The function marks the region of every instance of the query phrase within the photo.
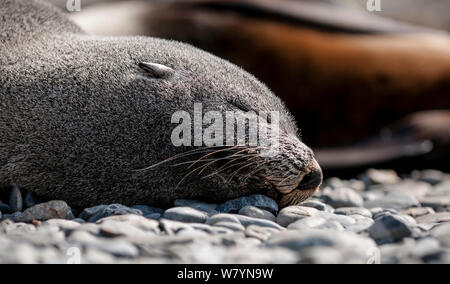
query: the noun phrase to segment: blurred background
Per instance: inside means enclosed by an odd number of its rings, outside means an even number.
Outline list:
[[[356,0],[204,0],[140,0],[136,1],[104,0],[81,0],[81,11],[70,13],[71,18],[87,32],[96,35],[141,35],[158,37],[186,42],[233,62],[254,75],[281,97],[298,121],[303,141],[315,149],[318,160],[327,175],[351,176],[371,167],[395,169],[400,172],[429,168],[449,171],[450,145],[450,38],[448,34],[450,27],[450,0],[382,0],[378,1]],[[68,13],[66,0],[47,0]]]

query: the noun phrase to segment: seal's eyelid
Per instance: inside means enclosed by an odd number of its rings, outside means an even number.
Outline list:
[[[167,66],[161,64],[144,62],[140,62],[138,65],[141,69],[145,71],[150,77],[159,79],[163,79],[170,78],[175,72],[175,70]]]

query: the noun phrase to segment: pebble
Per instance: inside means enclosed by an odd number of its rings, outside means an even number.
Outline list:
[[[401,216],[389,215],[380,218],[376,220],[373,226],[369,229],[369,233],[372,238],[379,243],[385,243],[396,242],[401,240],[412,235],[414,231],[412,227],[414,224],[409,223],[405,218],[401,218]]]
[[[410,208],[401,212],[402,214],[411,216],[415,218],[423,216],[430,214],[434,214],[436,213],[432,208],[426,207],[422,207],[418,208]]]
[[[336,210],[334,208],[327,204],[323,203],[318,200],[310,199],[312,200],[305,201],[298,205],[305,207],[309,207],[314,208],[320,211],[329,212],[327,213],[332,213]]]
[[[362,177],[363,180],[367,180],[370,184],[382,184],[386,185],[399,183],[400,179],[396,172],[392,170],[385,170],[369,169]]]
[[[345,216],[354,215],[360,215],[365,217],[372,218],[372,215],[371,211],[365,208],[359,207],[344,207],[337,209],[334,213],[338,215],[347,215]]]
[[[237,223],[231,222],[218,222],[213,225],[216,227],[220,227],[225,228],[231,230],[235,232],[245,231],[245,227],[242,225]]]
[[[322,193],[321,198],[324,202],[331,206],[335,208],[346,207],[363,207],[364,202],[363,198],[359,193],[354,190],[350,188],[342,187],[333,189],[331,188],[325,188]]]
[[[27,209],[22,213],[14,217],[14,222],[30,222],[34,220],[44,221],[46,220],[59,218],[60,219],[68,219],[70,220],[75,218],[72,212],[70,207],[63,201],[51,201],[39,204]]]
[[[261,195],[250,195],[252,196],[238,198],[233,200],[228,201],[222,204],[217,206],[217,211],[224,213],[236,213],[244,207],[247,206],[253,206],[270,212],[274,215],[278,213],[278,204],[272,199],[268,197]]]
[[[419,217],[416,219],[418,223],[439,223],[450,222],[450,212],[440,212],[442,213],[430,214]]]
[[[290,206],[282,209],[279,213],[276,220],[278,224],[284,227],[286,227],[290,224],[296,221],[304,218],[313,216],[318,214],[319,212],[317,209],[309,207],[295,206]]]
[[[10,200],[9,206],[12,212],[22,212],[23,208],[23,200],[21,192],[19,187],[15,186],[11,189]]]
[[[0,212],[6,214],[12,213],[12,211],[10,207],[8,206],[10,205],[4,204],[0,204]]]
[[[276,221],[276,217],[270,212],[253,206],[246,206],[239,210],[239,214],[242,215],[256,218],[263,219],[275,222]]]
[[[401,213],[397,210],[393,209],[381,209],[380,211],[372,212],[373,213],[373,217],[371,217],[375,220],[385,216],[398,215]]]
[[[119,204],[112,204],[110,205],[101,205],[89,208],[84,209],[82,213],[81,213],[79,217],[89,222],[95,222],[105,217],[119,215],[124,215],[131,214],[142,215],[142,211],[137,209],[127,207],[123,205]]]
[[[163,216],[164,218],[177,221],[188,223],[204,223],[206,222],[208,218],[208,214],[190,207],[175,207],[170,209],[166,210]]]
[[[193,200],[180,199],[176,199],[178,200],[175,200],[174,205],[177,207],[189,207],[212,214],[217,212],[217,204],[211,204]]]
[[[414,197],[407,194],[391,193],[384,196],[374,200],[366,201],[362,207],[368,208],[369,209],[378,207],[385,208],[389,208],[393,209],[402,210],[407,209],[413,207],[420,207],[419,201]]]
[[[236,217],[242,225],[246,227],[252,225],[256,225],[262,227],[267,227],[277,229],[279,230],[283,230],[284,228],[277,224],[277,223],[267,220],[260,219],[246,216],[240,215],[236,215]]]
[[[300,255],[310,254],[316,249],[329,252],[332,251],[335,253],[323,255],[323,253],[317,254],[313,258],[302,262],[313,263],[367,263],[367,252],[372,249],[376,248],[376,244],[371,239],[359,236],[352,233],[323,229],[309,229],[300,231],[292,230],[284,231],[276,234],[265,243],[270,247],[283,247],[296,252]],[[320,258],[325,257],[325,261],[319,261],[316,257]],[[336,254],[336,258],[328,258]]]

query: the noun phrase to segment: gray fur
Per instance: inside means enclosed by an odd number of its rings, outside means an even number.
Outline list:
[[[78,207],[102,203],[145,204],[168,207],[177,198],[192,198],[217,202],[244,195],[269,192],[268,180],[256,175],[244,185],[241,177],[225,183],[221,175],[202,179],[195,175],[178,184],[189,171],[186,166],[163,165],[143,171],[137,171],[190,149],[173,147],[170,138],[173,127],[170,118],[175,111],[184,110],[192,112],[194,102],[202,102],[205,110],[237,110],[236,103],[257,111],[281,111],[282,146],[285,151],[272,160],[271,175],[286,174],[286,165],[293,169],[293,180],[306,174],[314,163],[313,154],[298,138],[295,123],[279,99],[252,76],[230,63],[188,45],[177,42],[144,37],[127,37],[119,38],[90,36],[85,34],[61,13],[48,5],[35,0],[1,0],[0,5],[0,188],[14,184],[32,191],[43,197],[65,200]],[[137,66],[142,62],[151,62],[171,67],[175,73],[167,78],[159,79],[152,78]]]

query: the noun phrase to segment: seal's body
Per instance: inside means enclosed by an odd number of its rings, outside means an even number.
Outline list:
[[[192,198],[215,202],[255,193],[267,194],[277,199],[282,206],[300,201],[312,195],[321,182],[321,173],[310,149],[300,142],[295,123],[279,99],[253,77],[232,64],[190,46],[176,42],[142,37],[115,38],[90,36],[85,34],[62,14],[50,6],[34,0],[3,0],[0,7],[0,187],[16,184],[47,198],[66,200],[74,205],[83,206],[114,202],[168,206],[177,198]],[[280,115],[280,153],[274,157],[261,157],[257,149],[239,148],[241,154],[228,166],[218,171],[220,164],[210,163],[201,175],[194,169],[203,163],[198,153],[207,154],[218,162],[217,153],[226,154],[225,158],[237,152],[235,147],[196,149],[188,147],[175,147],[170,140],[174,126],[171,122],[171,115],[178,110],[192,112],[195,102],[201,102],[205,111],[278,111]],[[194,167],[188,168],[192,163],[177,165],[160,162],[169,158],[177,162],[176,156],[197,161]],[[247,160],[251,155],[253,164]],[[238,161],[241,166],[233,167]]]

